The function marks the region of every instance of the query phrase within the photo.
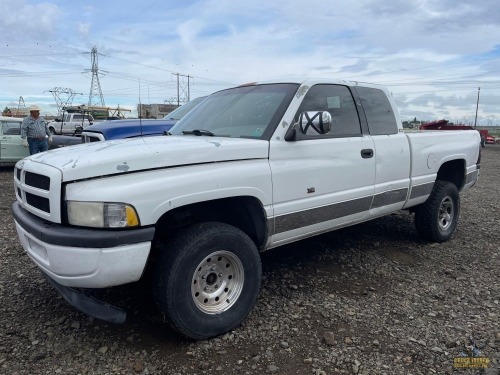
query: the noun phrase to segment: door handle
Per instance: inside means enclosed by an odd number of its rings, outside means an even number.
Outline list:
[[[361,157],[364,158],[372,158],[374,154],[373,149],[364,149],[362,150],[361,151]]]

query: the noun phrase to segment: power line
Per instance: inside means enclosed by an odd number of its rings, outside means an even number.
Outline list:
[[[54,71],[52,72],[33,72],[13,73],[0,73],[0,76],[5,77],[20,77],[39,76],[51,75],[72,74],[79,74],[82,72],[78,71]]]
[[[443,64],[433,65],[425,67],[414,68],[408,69],[402,69],[391,71],[386,71],[372,73],[375,75],[390,74],[394,73],[407,72],[429,69],[440,67],[443,67],[459,65],[464,65],[476,63],[480,62],[500,60],[500,56],[495,58],[482,59],[459,62]],[[356,80],[357,77],[352,77],[350,78],[345,78],[348,80]],[[372,60],[376,59],[377,58],[372,58]]]
[[[161,71],[168,72],[174,74],[178,73],[167,69],[161,68],[154,66],[149,65],[140,63],[133,61],[109,55],[103,54],[101,55],[103,56],[115,59],[142,66],[147,67],[152,69],[156,69]],[[237,85],[234,83],[227,82],[215,80],[203,77],[195,76],[191,76],[191,78],[203,79],[208,81],[225,85],[231,85],[229,86]]]
[[[64,52],[66,53],[55,53],[45,54],[47,53],[41,54],[34,54],[14,55],[6,55],[0,56],[0,58],[8,58],[27,57],[31,57],[50,56],[58,56],[62,55],[66,56],[71,55],[78,55],[87,53],[85,52],[72,52],[74,53],[68,52]]]

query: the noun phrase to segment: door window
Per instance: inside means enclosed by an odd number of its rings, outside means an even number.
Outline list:
[[[19,135],[21,134],[20,127],[21,123],[17,122],[2,122],[2,131],[3,135]]]
[[[297,134],[297,139],[307,139],[321,137],[340,137],[361,136],[361,128],[358,113],[352,96],[350,91],[346,86],[336,85],[326,85],[322,84],[311,87],[305,96],[295,116],[295,122],[298,121],[300,113],[307,111],[326,111],[330,113],[332,117],[332,123],[331,130],[328,134],[320,135],[316,133],[306,134]]]

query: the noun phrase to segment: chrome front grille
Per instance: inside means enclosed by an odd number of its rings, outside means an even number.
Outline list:
[[[14,178],[15,188],[17,201],[28,211],[37,216],[52,222],[61,223],[60,205],[61,197],[61,172],[56,168],[41,164],[28,161],[24,161],[17,164],[15,169]]]

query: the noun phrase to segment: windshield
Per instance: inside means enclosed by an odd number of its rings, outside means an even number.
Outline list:
[[[196,98],[181,106],[177,108],[162,118],[165,120],[179,120],[183,118],[189,111],[198,105],[202,101],[207,97],[206,96],[202,97]]]
[[[298,87],[298,84],[270,84],[268,85],[242,86],[222,91],[211,95],[173,127],[169,133],[173,135],[207,135],[229,137],[238,137],[264,139],[270,136],[276,127],[277,123],[282,117]]]

